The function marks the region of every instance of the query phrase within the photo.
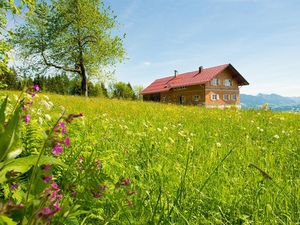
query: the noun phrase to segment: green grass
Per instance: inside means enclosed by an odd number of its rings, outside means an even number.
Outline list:
[[[69,113],[83,112],[85,116],[82,123],[72,125],[72,148],[77,151],[95,151],[101,159],[104,171],[116,182],[121,176],[129,177],[138,193],[133,200],[133,206],[129,207],[125,205],[117,210],[105,208],[99,213],[105,222],[113,224],[265,224],[300,224],[300,113],[276,113],[268,111],[240,110],[229,109],[223,110],[128,101],[53,95],[49,94],[50,100],[56,105],[63,105]]]

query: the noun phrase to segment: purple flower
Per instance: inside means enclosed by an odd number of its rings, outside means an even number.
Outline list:
[[[33,90],[35,91],[39,91],[40,89],[40,88],[37,84],[33,86]]]
[[[97,198],[102,198],[104,196],[100,193],[94,193],[94,197]]]
[[[17,183],[12,183],[10,187],[11,192],[12,191],[16,190],[19,186]]]
[[[64,135],[66,131],[65,123],[62,121],[58,123],[58,125],[61,129],[61,133]]]
[[[133,206],[133,202],[129,200],[128,199],[127,204],[130,208],[131,207]]]
[[[28,115],[25,115],[25,121],[26,125],[28,125],[30,121],[30,114],[26,114]]]
[[[46,172],[48,172],[52,166],[51,164],[47,164],[43,166],[43,170]]]
[[[51,176],[44,176],[43,179],[44,183],[49,183],[51,181],[53,177]]]
[[[124,186],[128,186],[130,183],[130,179],[128,178],[127,177],[124,181]]]
[[[61,154],[63,150],[63,147],[59,145],[55,145],[52,150],[52,154],[54,154],[56,156]]]
[[[70,138],[68,137],[66,137],[65,141],[65,145],[68,147],[70,147]]]
[[[42,217],[48,216],[53,214],[53,212],[50,208],[46,207],[44,208],[42,208],[39,212],[38,214],[41,218]]]
[[[101,188],[102,192],[103,191],[107,190],[107,186],[106,185],[102,185]]]

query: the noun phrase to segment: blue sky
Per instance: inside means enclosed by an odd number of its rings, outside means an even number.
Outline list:
[[[300,65],[300,0],[291,0],[111,0],[107,2],[115,12],[121,25],[120,31],[127,34],[124,44],[128,54],[128,60],[116,67],[116,78],[120,80],[146,86],[155,79],[172,74],[174,69],[183,72],[195,70],[200,66],[208,67],[228,63],[232,63],[235,68],[249,81],[250,85],[241,88],[241,92],[250,94],[265,93],[276,93],[287,96],[300,96],[300,73],[298,69]]]
[[[230,63],[249,81],[250,85],[241,88],[241,92],[250,94],[267,93],[275,93],[287,96],[300,96],[300,73],[298,69],[300,65],[300,0],[106,0],[106,4],[111,6],[117,16],[120,23],[119,32],[127,34],[124,42],[128,59],[123,63],[116,66],[116,79],[138,85],[147,86],[155,79],[165,76],[172,75],[175,69],[181,72],[197,70],[199,66],[207,67]],[[23,22],[19,18],[16,23]],[[15,21],[10,21],[12,27]]]

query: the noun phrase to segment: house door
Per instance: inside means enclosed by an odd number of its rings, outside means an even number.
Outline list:
[[[183,105],[185,101],[185,97],[184,96],[180,96],[179,99],[179,104]]]

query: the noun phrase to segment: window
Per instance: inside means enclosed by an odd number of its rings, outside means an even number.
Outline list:
[[[216,78],[215,78],[211,80],[211,84],[212,86],[216,86],[220,84],[220,80]]]
[[[185,97],[184,96],[180,96],[179,101],[180,104],[184,104],[185,102]]]
[[[211,96],[211,100],[215,101],[219,99],[219,95],[215,94],[212,94]]]
[[[199,96],[197,95],[194,96],[194,101],[197,102],[199,101]]]
[[[236,101],[237,97],[236,98],[236,94],[232,94],[234,95],[231,95],[231,99],[234,101]]]
[[[229,95],[228,94],[224,94],[223,96],[223,100],[226,101],[230,100],[229,99]]]
[[[227,87],[232,86],[232,81],[229,79],[225,79],[224,82],[224,86],[226,86]]]

